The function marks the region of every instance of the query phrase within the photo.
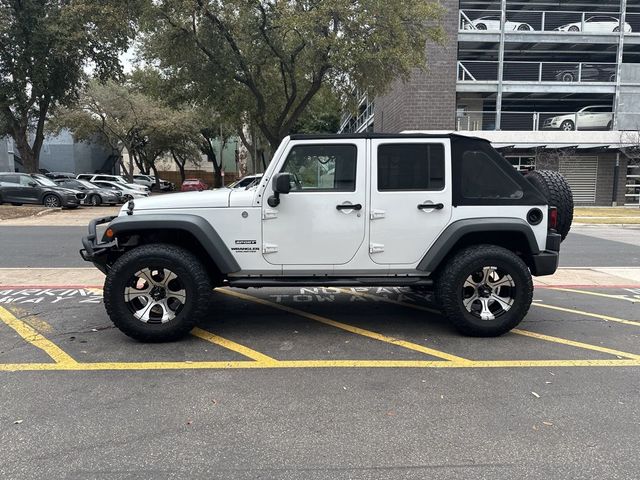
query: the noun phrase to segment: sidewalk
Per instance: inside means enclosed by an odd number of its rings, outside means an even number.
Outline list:
[[[121,207],[113,207],[101,206],[99,207],[82,207],[76,210],[67,210],[55,209],[49,213],[49,210],[45,210],[41,214],[30,216],[0,220],[0,226],[87,226],[91,220],[95,218],[113,215],[117,215]],[[17,208],[26,208],[24,207],[14,207]]]

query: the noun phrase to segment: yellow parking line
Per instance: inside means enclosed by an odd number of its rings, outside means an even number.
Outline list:
[[[122,371],[145,370],[201,370],[224,369],[264,369],[287,368],[508,368],[615,367],[640,367],[640,360],[504,360],[470,361],[460,362],[400,360],[289,360],[272,363],[248,361],[227,362],[221,361],[199,362],[111,362],[89,363],[52,363],[0,364],[0,372],[35,371]]]
[[[620,351],[598,346],[542,334],[538,334],[533,332],[517,329],[513,329],[512,332],[520,335],[529,336],[529,337],[552,342],[601,352],[636,360],[640,360],[640,356],[635,354]],[[392,301],[396,304],[418,310],[430,310],[423,306],[401,301]],[[601,316],[575,310],[571,310],[535,303],[534,305],[556,309],[569,312],[600,317]],[[613,319],[613,317],[603,317],[616,321],[633,324],[638,323],[619,319]],[[372,297],[372,295],[359,292],[364,296]],[[353,293],[353,292],[342,290],[346,293]]]
[[[579,310],[560,307],[555,306],[546,304],[538,303],[533,303],[534,306],[548,309],[570,313],[577,315],[586,316],[609,321],[623,324],[636,326],[640,326],[640,322],[628,320],[610,316],[587,312]]]
[[[249,295],[226,289],[219,289],[215,291],[228,295],[281,310],[296,315],[328,325],[356,334],[415,351],[446,360],[456,362],[467,362],[470,360],[453,355],[410,342],[387,336],[357,327],[339,322],[291,307],[273,302]]]
[[[252,349],[204,330],[196,327],[191,332],[191,334],[201,339],[205,340],[233,351],[256,361],[267,363],[277,363],[277,360]]]
[[[33,328],[24,322],[18,319],[6,309],[0,307],[0,320],[15,331],[28,343],[42,350],[54,360],[58,364],[76,364],[77,362],[69,355],[59,347],[47,339]]]
[[[568,288],[554,287],[548,287],[547,290],[554,290],[580,294],[601,297],[631,302],[632,303],[640,303],[640,299],[628,298],[626,296],[622,295],[603,294],[603,293]]]
[[[542,340],[580,348],[605,353],[612,355],[636,360],[640,360],[640,355],[635,354],[599,346],[575,341],[558,337],[538,333],[519,329],[513,329],[512,332],[521,335]]]

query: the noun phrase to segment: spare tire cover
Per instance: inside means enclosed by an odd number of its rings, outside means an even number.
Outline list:
[[[525,177],[529,181],[544,194],[550,206],[555,206],[558,212],[557,231],[561,236],[563,241],[569,232],[572,224],[574,207],[573,196],[569,185],[566,180],[559,172],[550,170],[536,170],[527,174]]]

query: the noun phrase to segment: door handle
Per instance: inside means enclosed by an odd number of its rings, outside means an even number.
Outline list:
[[[359,204],[341,204],[336,206],[337,211],[338,210],[361,210],[363,205]]]
[[[420,210],[431,209],[440,210],[444,208],[444,204],[440,203],[435,203],[437,204],[418,204],[417,207]]]

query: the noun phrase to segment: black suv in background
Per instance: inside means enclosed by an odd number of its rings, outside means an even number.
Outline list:
[[[54,182],[43,175],[33,174],[11,173],[4,173],[0,172],[0,203],[10,203],[14,205],[31,204],[39,204],[49,207],[77,208],[85,197],[85,193],[79,191],[58,186]]]

